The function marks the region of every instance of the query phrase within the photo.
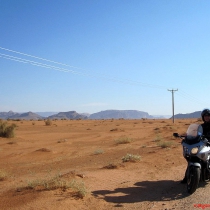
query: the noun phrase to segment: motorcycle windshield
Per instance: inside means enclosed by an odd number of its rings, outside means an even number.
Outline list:
[[[203,134],[203,129],[201,125],[199,124],[192,124],[188,127],[187,134],[187,139],[190,139],[188,140],[192,139],[192,140]]]

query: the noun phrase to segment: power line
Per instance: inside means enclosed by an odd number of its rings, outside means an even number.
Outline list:
[[[72,66],[62,63],[54,61],[39,57],[24,53],[12,50],[5,48],[4,48],[0,46],[0,49],[14,53],[19,54],[30,57],[37,59],[39,59],[45,61],[50,62],[61,65],[71,67],[71,68],[82,69],[77,67]]]
[[[21,58],[19,57],[6,54],[0,53],[0,57],[9,60],[22,63],[40,67],[54,70],[62,72],[75,74],[78,75],[90,77],[94,78],[98,78],[111,81],[114,82],[132,85],[139,85],[145,87],[164,89],[167,89],[167,87],[145,83],[140,82],[127,79],[123,80],[115,77],[111,77],[103,74],[95,74],[80,72],[75,70],[69,69],[70,68],[72,68],[80,70],[86,70],[81,68],[69,65],[59,62],[47,59],[32,55],[13,50],[6,48],[4,48],[0,46],[0,49],[10,52],[29,57],[34,59],[38,59],[44,61],[54,63],[54,64],[69,67],[69,68],[64,68],[59,66],[51,65],[45,63],[39,62],[33,60]],[[179,91],[178,94],[179,95],[186,99],[193,101],[197,103],[204,104],[199,100],[192,96],[191,96],[183,91]]]
[[[123,80],[117,78],[104,75],[100,75],[94,74],[84,73],[73,70],[68,69],[66,68],[62,68],[57,66],[53,66],[48,64],[43,63],[34,61],[33,60],[25,59],[15,56],[8,55],[6,54],[0,53],[0,57],[6,59],[18,62],[20,62],[37,66],[41,67],[55,70],[60,71],[71,73],[79,75],[91,77],[104,79],[113,81],[114,82],[123,83],[133,85],[138,85],[147,87],[154,88],[166,89],[166,87],[162,86],[139,82],[140,81],[135,81],[127,79]],[[40,58],[40,59],[59,64],[61,63],[57,62],[56,62],[45,59]],[[32,57],[37,58],[39,57],[33,56],[29,56]],[[27,55],[23,53],[22,53],[20,54]],[[12,50],[10,51],[15,52],[17,51],[12,51]],[[80,69],[82,68],[78,68],[76,69]],[[67,65],[65,64],[64,64],[62,65]],[[1,46],[0,48],[2,49]]]
[[[193,96],[192,96],[189,94],[183,91],[180,92],[182,93],[176,93],[178,94],[186,98],[187,98],[192,101],[195,102],[199,103],[201,101],[197,99]]]
[[[201,99],[198,99],[193,96],[192,96],[181,90],[178,91],[180,92],[176,93],[182,97],[182,98],[192,101],[194,103],[202,104],[203,105],[207,103],[206,101],[201,101]]]
[[[51,68],[55,70],[63,70],[65,72],[75,72],[72,70],[70,70],[54,66],[46,64],[45,64],[38,62],[32,61],[27,59],[23,59],[18,57],[8,55],[0,53],[0,56],[3,58],[19,62],[27,63],[32,65],[39,66],[46,68]]]

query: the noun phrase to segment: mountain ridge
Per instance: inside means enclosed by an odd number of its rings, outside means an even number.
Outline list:
[[[76,111],[58,112],[36,112],[34,113],[30,111],[29,112],[21,113],[11,111],[7,112],[0,112],[0,119],[20,119],[31,120],[35,120],[48,119],[46,118],[53,119],[121,119],[119,118],[128,119],[140,119],[144,118],[151,119],[169,119],[173,117],[168,117],[166,118],[162,116],[155,116],[151,115],[147,112],[135,110],[105,110],[103,111],[97,112],[92,114],[86,113],[77,113]],[[174,119],[200,118],[201,111],[195,111],[195,112],[184,114],[179,113],[179,114],[174,115]],[[41,114],[45,115],[43,116],[39,115]]]
[[[89,117],[80,114],[75,111],[69,111],[67,112],[58,112],[60,113],[47,117],[50,119],[86,119]]]
[[[101,111],[90,115],[89,118],[90,119],[110,119],[112,118],[117,119],[121,118],[128,119],[133,119],[150,118],[154,118],[151,116],[146,112],[134,110],[104,110],[106,111]]]
[[[119,119],[119,118],[130,119],[153,118],[157,118],[159,117],[154,117],[150,115],[146,112],[134,110],[106,110],[104,111],[103,111],[91,114],[86,113],[82,113],[80,114],[75,111],[60,112],[49,116],[42,116],[36,113],[30,112],[23,113],[19,113],[11,111],[7,112],[0,112],[0,119],[22,119],[31,120],[48,119],[46,118],[53,119],[112,119],[110,118]],[[42,112],[37,112],[40,113]]]

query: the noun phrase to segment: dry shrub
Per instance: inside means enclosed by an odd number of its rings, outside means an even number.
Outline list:
[[[76,196],[80,198],[84,198],[86,195],[87,194],[87,190],[83,182],[79,182],[75,180],[68,181],[62,178],[63,177],[59,174],[52,177],[48,177],[44,179],[37,179],[30,181],[28,181],[28,184],[26,188],[31,189],[42,191],[47,190],[63,189],[61,190],[71,189],[73,192],[74,196]]]
[[[2,120],[0,120],[0,137],[11,138],[15,136],[14,132],[15,128],[16,126],[17,128],[16,124],[7,125],[7,122],[6,122]]]
[[[58,140],[57,143],[62,143],[67,142],[67,139],[61,139],[63,140]]]
[[[17,144],[17,142],[15,141],[11,141],[6,144],[8,144],[12,145],[13,144]]]
[[[125,154],[127,155],[123,157],[122,160],[124,162],[135,162],[140,161],[141,157],[142,156],[130,154]]]
[[[0,170],[0,181],[6,180],[8,177],[8,173],[6,171],[2,170]]]
[[[168,141],[169,142],[163,141],[161,141],[156,144],[162,148],[168,148],[172,146],[172,142]]]
[[[52,120],[48,119],[45,121],[45,125],[47,126],[51,126],[52,124]]]
[[[119,167],[116,165],[111,163],[109,164],[108,165],[103,167],[105,169],[117,169]]]
[[[158,142],[162,141],[162,136],[161,135],[157,135],[154,141],[154,142]]]
[[[116,144],[124,144],[131,143],[132,139],[128,137],[121,137],[115,140]]]
[[[94,155],[104,154],[103,153],[105,152],[101,149],[98,149],[94,151]]]

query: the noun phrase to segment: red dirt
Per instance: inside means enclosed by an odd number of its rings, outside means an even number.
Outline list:
[[[186,167],[186,163],[182,155],[182,149],[179,139],[175,139],[172,135],[173,132],[184,133],[190,123],[198,121],[195,119],[189,120],[175,120],[174,124],[169,120],[122,120],[67,120],[53,121],[53,125],[49,126],[45,125],[44,121],[10,121],[7,123],[14,123],[18,126],[15,131],[16,135],[13,139],[0,138],[0,171],[4,171],[8,174],[5,180],[0,181],[0,209],[12,209],[16,210],[35,209],[58,209],[62,210],[67,209],[129,209],[178,209],[178,203],[187,196],[185,188],[179,183],[183,176]],[[29,188],[29,184],[34,180],[41,180],[54,177],[59,174],[59,176],[66,181],[74,180],[78,183],[83,183],[88,192],[83,198],[71,188],[67,189],[60,188],[47,190],[42,186],[37,186],[32,189]],[[127,154],[137,155],[141,156],[140,161],[134,162],[123,162],[122,158]],[[118,140],[123,137],[129,138],[132,142],[125,144],[119,144]],[[171,142],[170,147],[164,148],[158,145],[158,142]]]

